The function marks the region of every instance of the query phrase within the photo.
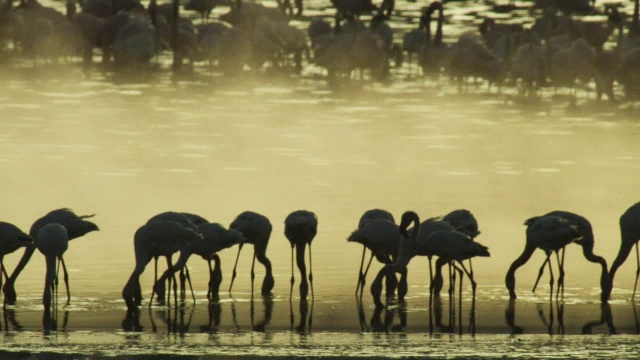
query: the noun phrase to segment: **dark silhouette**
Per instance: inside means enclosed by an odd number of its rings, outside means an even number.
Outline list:
[[[316,215],[312,212],[304,210],[298,210],[289,214],[285,220],[285,235],[291,245],[291,270],[291,287],[290,295],[292,292],[294,283],[293,264],[293,258],[294,246],[296,250],[296,262],[301,275],[300,296],[302,299],[306,299],[308,292],[309,282],[311,286],[311,293],[313,299],[313,283],[312,264],[311,243],[317,233],[317,229],[318,221]],[[307,280],[305,260],[305,247],[309,245],[309,275]]]
[[[169,258],[174,253],[180,251],[181,257],[190,254],[189,247],[193,245],[196,241],[202,241],[204,237],[196,231],[173,221],[159,220],[148,223],[137,230],[134,236],[134,247],[136,263],[135,268],[123,289],[122,295],[130,311],[136,311],[141,304],[142,298],[140,283],[139,279],[145,268],[152,258],[162,256]],[[154,288],[159,283],[155,282]],[[168,268],[172,268],[171,263]],[[176,290],[174,285],[174,294]]]
[[[55,281],[57,277],[57,272],[56,265],[62,264],[65,280],[67,287],[68,305],[70,298],[68,283],[68,276],[66,268],[62,259],[64,253],[67,249],[69,240],[66,229],[62,225],[56,224],[47,224],[39,229],[36,236],[36,245],[39,251],[45,256],[46,264],[46,274],[43,298],[44,311],[45,317],[50,313],[51,308],[52,290],[55,288],[57,294],[57,285]]]
[[[526,235],[527,239],[524,251],[512,264],[507,273],[505,280],[511,299],[516,299],[515,289],[515,271],[529,260],[535,249],[539,248],[545,252],[546,258],[544,265],[548,263],[551,276],[550,283],[552,296],[553,292],[553,284],[554,280],[549,259],[552,252],[556,253],[560,273],[558,283],[557,297],[563,284],[564,271],[563,267],[564,255],[564,251],[562,261],[557,253],[569,244],[583,237],[579,232],[577,226],[573,225],[567,220],[561,217],[554,215],[545,215],[543,216],[530,218],[525,223],[527,226]]]
[[[55,223],[61,225],[66,229],[69,241],[80,237],[90,232],[99,230],[97,225],[84,219],[93,217],[95,215],[87,215],[77,216],[71,209],[64,208],[52,211],[34,222],[28,234],[34,239],[40,228],[46,225]],[[15,283],[19,275],[29,261],[36,248],[35,246],[27,247],[20,261],[9,278],[7,280],[3,288],[6,304],[15,304],[17,297],[15,290]],[[65,276],[65,284],[69,279]]]
[[[237,244],[242,244],[245,240],[241,233],[235,230],[228,230],[219,224],[213,223],[205,223],[198,225],[197,230],[203,237],[202,241],[195,241],[182,252],[179,259],[171,268],[166,270],[161,277],[157,280],[155,285],[161,286],[174,273],[186,267],[186,263],[191,254],[200,255],[209,265],[209,273],[210,277],[207,297],[210,299],[218,298],[219,287],[222,280],[221,263],[217,253],[222,250]],[[215,269],[210,266],[213,259],[216,262]],[[184,294],[183,292],[180,299],[184,300]],[[156,293],[159,293],[161,289],[157,289]]]
[[[230,229],[240,232],[247,241],[239,244],[238,252],[234,266],[229,292],[231,292],[236,275],[236,270],[238,259],[244,243],[248,243],[254,245],[254,251],[251,270],[251,288],[253,294],[253,287],[255,276],[255,263],[256,257],[259,262],[265,266],[265,277],[261,289],[262,294],[269,294],[274,286],[274,281],[271,263],[267,257],[266,252],[272,230],[272,226],[268,218],[260,214],[249,211],[245,211],[236,217],[230,225]]]
[[[609,271],[609,278],[608,285],[603,293],[603,299],[604,301],[608,300],[612,290],[614,277],[619,267],[624,263],[631,251],[634,245],[636,246],[636,251],[638,254],[638,241],[640,241],[640,202],[630,207],[620,218],[621,243],[619,251]],[[634,285],[634,290],[632,296],[632,300],[635,296],[638,280],[640,273],[640,254],[637,261],[636,275]]]
[[[3,262],[4,256],[13,252],[22,247],[33,248],[35,244],[33,238],[28,235],[12,224],[4,222],[0,222],[0,269],[2,273],[0,275],[0,289],[2,286],[3,279],[8,278],[7,272]],[[6,296],[5,298],[5,306],[6,304]]]
[[[360,296],[362,296],[362,290],[366,281],[366,277],[373,257],[376,256],[379,261],[385,264],[391,263],[390,258],[397,255],[400,235],[394,218],[392,214],[385,210],[379,209],[372,209],[366,211],[361,217],[359,222],[358,229],[351,234],[347,240],[350,242],[356,242],[363,245],[363,250],[356,290],[356,295],[360,289]],[[372,253],[365,271],[363,272],[365,253],[368,248]],[[370,227],[366,226],[370,224],[375,224]]]

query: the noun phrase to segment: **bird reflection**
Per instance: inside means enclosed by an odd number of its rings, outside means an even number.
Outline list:
[[[538,315],[543,323],[547,326],[549,336],[554,334],[561,335],[565,335],[564,318],[564,301],[555,301],[551,300],[553,301],[549,301],[549,316],[548,321],[544,314],[543,304],[539,303],[537,306]],[[554,303],[555,305],[555,311],[557,318],[557,327],[554,331],[554,323],[555,319],[554,314]]]
[[[404,301],[399,302],[397,307],[386,309],[382,307],[375,307],[372,316],[367,324],[365,311],[361,301],[357,301],[358,316],[362,332],[384,333],[395,332],[393,333],[403,332],[407,325],[407,309],[406,302]],[[400,321],[394,324],[396,316],[397,315]]]
[[[250,315],[252,327],[252,330],[256,332],[265,332],[266,327],[270,322],[272,318],[273,309],[274,303],[271,295],[262,296],[264,309],[264,316],[262,320],[256,323],[255,320],[255,311],[254,300],[252,296],[251,303],[251,311]]]
[[[187,311],[187,307],[173,308],[162,308],[155,311],[155,316],[161,320],[167,327],[167,334],[176,334],[183,335],[189,332],[189,328],[192,320],[195,308],[195,304]],[[150,309],[149,315],[153,333],[157,332],[158,328],[155,323],[152,311]]]
[[[312,328],[313,308],[314,302],[312,298],[311,302],[311,306],[306,298],[301,298],[299,306],[299,313],[300,319],[298,325],[294,327],[295,319],[293,308],[293,301],[290,301],[290,321],[291,331],[294,331],[301,335],[307,335],[311,334]]]
[[[52,312],[44,312],[42,321],[43,327],[43,331],[44,335],[51,335],[52,332],[60,331],[64,332],[68,323],[69,317],[69,312],[65,310],[64,313],[62,325],[60,329],[58,329],[58,312],[55,308]]]
[[[121,324],[123,331],[128,332],[142,332],[143,328],[140,324],[140,311],[131,311],[127,310],[126,315]]]
[[[443,304],[442,297],[438,295],[433,296],[429,318],[429,331],[432,335],[434,331],[434,325],[441,333],[455,333],[457,324],[458,334],[462,335],[464,332],[463,328],[462,307],[462,293],[460,291],[457,303],[458,313],[456,315],[456,302],[454,296],[449,297],[448,317],[447,324],[443,323],[444,308]],[[475,335],[476,328],[475,325],[475,296],[472,296],[472,299],[468,326],[467,330],[469,334]]]
[[[216,301],[210,301],[208,305],[208,321],[207,325],[200,326],[200,332],[213,333],[217,333],[221,322],[221,315],[222,311],[220,303]]]
[[[510,298],[507,308],[505,312],[505,318],[507,325],[511,330],[511,335],[523,334],[525,330],[521,327],[516,325],[515,322],[515,300]]]
[[[585,324],[582,328],[582,334],[592,334],[594,327],[602,325],[606,323],[610,335],[617,334],[616,328],[613,323],[613,320],[611,308],[609,304],[605,302],[600,303],[600,308],[601,312],[599,320],[589,322]],[[637,323],[637,317],[636,320]]]
[[[9,328],[9,324],[11,324],[11,329],[12,331],[16,331],[18,332],[23,331],[23,326],[18,322],[16,318],[16,314],[14,309],[9,309],[5,308],[4,310],[3,308],[4,328],[4,332],[6,333],[10,330]]]

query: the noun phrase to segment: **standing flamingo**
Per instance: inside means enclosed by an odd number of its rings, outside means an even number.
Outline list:
[[[636,290],[640,273],[640,252],[638,252],[638,241],[640,241],[640,202],[630,207],[620,218],[621,244],[619,251],[609,271],[609,280],[606,288],[606,292],[603,295],[603,301],[606,301],[609,297],[613,287],[613,282],[615,274],[618,269],[625,261],[630,253],[633,246],[636,245],[637,263],[636,276],[634,284],[634,290],[632,296],[632,300],[635,296]]]
[[[371,209],[366,211],[359,220],[358,229],[351,234],[348,239],[349,242],[357,242],[363,244],[363,250],[359,273],[358,282],[356,290],[357,295],[358,290],[364,288],[365,278],[374,255],[379,254],[378,260],[384,263],[389,263],[384,259],[397,255],[397,251],[399,242],[399,235],[396,225],[394,229],[386,224],[375,225],[375,229],[372,228],[366,231],[362,229],[370,223],[381,220],[395,225],[395,219],[391,213],[382,209]],[[371,249],[371,257],[364,273],[363,274],[364,259],[367,248]],[[389,228],[392,237],[378,236],[386,233],[384,227]],[[386,248],[381,252],[376,250],[379,248]],[[397,245],[390,245],[395,242]]]
[[[66,229],[69,240],[80,237],[90,232],[99,230],[97,225],[85,219],[95,216],[93,215],[84,215],[78,216],[71,210],[67,208],[53,210],[34,222],[28,234],[34,239],[38,231],[47,224],[56,223],[61,225]],[[27,247],[21,259],[11,275],[7,280],[3,288],[5,296],[5,303],[10,304],[15,304],[17,297],[15,290],[15,282],[21,272],[28,263],[36,248],[35,246]],[[64,261],[61,262],[64,272],[64,280],[67,287],[67,291],[69,294],[68,283],[68,277]]]
[[[0,277],[0,286],[1,288],[4,276],[5,281],[8,277],[3,261],[5,255],[9,254],[22,247],[30,248],[34,246],[34,239],[20,230],[19,228],[12,224],[4,222],[0,222],[0,268],[1,272]],[[6,296],[5,298],[5,304],[6,302]]]
[[[45,256],[46,264],[46,273],[45,286],[43,296],[43,303],[45,311],[45,315],[50,313],[51,304],[52,290],[57,277],[56,262],[64,264],[62,258],[64,253],[67,249],[69,239],[67,231],[61,224],[47,224],[39,229],[36,236],[36,245],[38,250]],[[63,264],[63,269],[67,278],[66,270]],[[68,294],[68,285],[67,292]]]
[[[515,271],[529,260],[536,248],[539,248],[545,252],[546,256],[545,265],[548,261],[549,268],[551,275],[550,285],[553,287],[554,278],[549,258],[555,251],[560,273],[558,285],[557,297],[564,282],[564,253],[561,261],[558,252],[574,241],[579,240],[582,236],[579,232],[576,226],[572,225],[569,221],[561,217],[552,215],[545,215],[543,216],[530,218],[525,223],[527,226],[526,235],[527,239],[524,251],[511,265],[507,273],[505,280],[511,299],[516,299],[515,289]]]
[[[136,264],[133,272],[123,289],[122,295],[130,311],[136,311],[142,300],[140,282],[139,278],[148,263],[155,257],[164,256],[168,258],[174,253],[180,251],[181,255],[189,253],[188,249],[197,241],[202,241],[203,238],[201,234],[174,221],[159,220],[145,224],[137,230],[134,236],[134,247]],[[170,264],[169,268],[173,268]]]
[[[265,266],[266,274],[261,289],[262,294],[269,294],[274,286],[274,279],[270,260],[266,257],[266,252],[272,230],[272,226],[268,218],[260,214],[249,211],[245,211],[237,216],[231,224],[230,229],[240,232],[246,240],[246,241],[239,244],[238,252],[233,270],[229,292],[231,292],[233,284],[237,274],[236,269],[240,253],[245,242],[254,245],[254,252],[251,270],[251,285],[253,294],[253,285],[255,277],[255,261],[256,259]]]
[[[311,285],[311,293],[313,299],[313,285],[312,264],[311,243],[317,233],[317,227],[318,221],[316,215],[312,212],[304,210],[298,210],[289,214],[285,220],[285,234],[291,245],[291,291],[291,295],[294,283],[293,264],[293,254],[294,246],[296,249],[296,262],[301,275],[300,296],[302,299],[306,299],[308,292],[308,285],[306,273],[305,258],[305,246],[309,244],[309,257],[310,267],[308,280]]]

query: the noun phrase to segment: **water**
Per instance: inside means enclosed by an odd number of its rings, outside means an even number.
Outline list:
[[[568,248],[565,302],[550,302],[548,284],[533,295],[529,292],[544,256],[540,253],[516,273],[518,300],[512,305],[503,284],[506,269],[524,248],[524,219],[558,209],[576,212],[591,220],[596,240],[594,252],[611,262],[619,247],[618,217],[640,198],[637,183],[640,174],[637,111],[593,100],[581,100],[577,106],[549,95],[539,102],[521,103],[508,92],[499,95],[475,88],[462,95],[446,81],[405,79],[404,69],[388,84],[353,81],[336,89],[311,72],[299,78],[253,74],[239,81],[199,73],[175,76],[158,70],[148,79],[131,82],[97,73],[87,79],[76,66],[22,67],[2,71],[3,86],[0,90],[0,190],[3,206],[2,219],[27,231],[34,220],[55,208],[70,207],[80,214],[93,214],[101,230],[73,241],[64,257],[70,272],[72,299],[70,307],[59,303],[55,330],[43,330],[41,298],[45,260],[37,253],[17,282],[18,304],[5,312],[1,349],[3,358],[23,357],[26,351],[47,357],[210,356],[458,357],[637,358],[638,307],[630,300],[634,277],[633,256],[618,272],[610,308],[599,305],[598,267],[584,260],[578,247]],[[155,214],[169,210],[193,212],[227,226],[240,211],[253,210],[269,217],[274,227],[267,253],[274,266],[275,284],[273,300],[250,294],[251,247],[243,249],[233,294],[221,293],[221,304],[209,307],[205,299],[208,266],[194,257],[189,263],[197,299],[180,311],[144,307],[138,319],[128,318],[120,293],[134,266],[132,241],[135,230]],[[389,312],[376,312],[367,292],[360,306],[353,295],[362,248],[345,242],[364,210],[384,207],[399,218],[404,210],[415,210],[424,218],[467,207],[479,219],[481,234],[476,240],[489,247],[492,257],[473,262],[479,290],[474,305],[466,280],[460,309],[451,314],[448,296],[430,313],[428,294],[428,265],[426,259],[414,259],[409,266],[409,293],[405,304],[391,304]],[[290,248],[282,233],[285,215],[299,208],[314,211],[319,217],[319,233],[313,243],[314,301],[306,304],[295,295],[289,302]],[[227,289],[236,248],[221,252],[224,278],[222,288]],[[141,280],[148,299],[153,276],[150,265]],[[4,264],[12,270],[21,255],[6,255]],[[260,286],[265,269],[257,265],[256,287]],[[380,265],[374,264],[368,279],[369,284]]]

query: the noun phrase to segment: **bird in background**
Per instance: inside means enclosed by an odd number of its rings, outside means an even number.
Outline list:
[[[293,286],[295,281],[293,270],[293,260],[294,246],[296,251],[296,262],[301,275],[300,292],[301,299],[306,299],[308,293],[309,283],[311,287],[311,294],[313,299],[313,284],[312,263],[311,244],[317,232],[318,219],[314,213],[306,210],[298,210],[289,214],[285,220],[285,237],[289,240],[291,247],[291,286],[290,297],[292,294]],[[308,283],[307,280],[305,258],[305,247],[309,245],[309,270]]]
[[[22,247],[35,247],[34,239],[14,225],[6,222],[0,222],[0,272],[1,270],[0,279],[0,289],[2,286],[2,282],[8,278],[7,272],[3,261],[5,255],[12,253]],[[6,296],[5,298],[5,306],[6,304]]]
[[[251,291],[253,294],[253,290],[255,275],[255,259],[265,266],[265,277],[262,284],[261,291],[264,295],[271,293],[275,283],[272,271],[272,266],[270,261],[266,255],[267,248],[272,230],[272,226],[269,220],[266,216],[250,211],[245,211],[236,217],[229,227],[232,230],[240,232],[246,241],[239,243],[238,251],[232,274],[229,292],[231,292],[237,274],[236,270],[240,253],[245,243],[253,244],[254,250],[251,271]]]
[[[64,263],[62,259],[64,254],[68,247],[68,243],[69,239],[67,231],[61,224],[47,224],[39,229],[36,236],[36,248],[45,256],[46,266],[46,270],[45,285],[43,295],[43,302],[45,315],[49,314],[51,309],[52,296],[52,292],[55,288],[57,294],[57,283],[58,271],[60,263]],[[65,278],[68,278],[64,264],[63,269],[65,273]],[[69,289],[67,283],[67,293],[69,296]]]
[[[511,265],[506,275],[505,282],[511,299],[516,299],[515,288],[515,271],[529,260],[534,251],[539,248],[544,251],[546,255],[545,264],[549,263],[551,294],[553,294],[553,289],[554,277],[549,259],[551,254],[555,252],[560,274],[558,281],[557,298],[564,284],[564,250],[560,260],[559,252],[571,243],[582,238],[576,226],[572,225],[569,221],[561,217],[553,215],[544,215],[526,220],[526,242],[524,251]]]
[[[637,259],[636,275],[634,283],[634,289],[632,295],[632,300],[634,299],[637,288],[638,280],[640,273],[640,253],[638,249],[638,241],[640,241],[640,202],[633,205],[623,213],[619,220],[621,235],[621,243],[619,251],[610,268],[608,282],[606,290],[603,294],[603,301],[608,300],[612,291],[614,278],[618,269],[625,261],[629,255],[634,245],[636,246],[636,261]]]
[[[55,210],[51,211],[34,222],[29,232],[30,236],[35,239],[38,231],[44,226],[48,224],[59,224],[66,229],[69,241],[82,236],[88,233],[99,230],[98,225],[85,219],[91,218],[96,215],[85,215],[77,216],[71,209],[65,208]],[[36,246],[26,247],[25,252],[11,275],[2,288],[5,296],[5,304],[16,304],[17,296],[15,289],[15,283],[19,275],[28,263],[36,248]],[[61,262],[64,272],[64,281],[67,286],[68,298],[70,298],[68,286],[68,277],[63,259]]]

